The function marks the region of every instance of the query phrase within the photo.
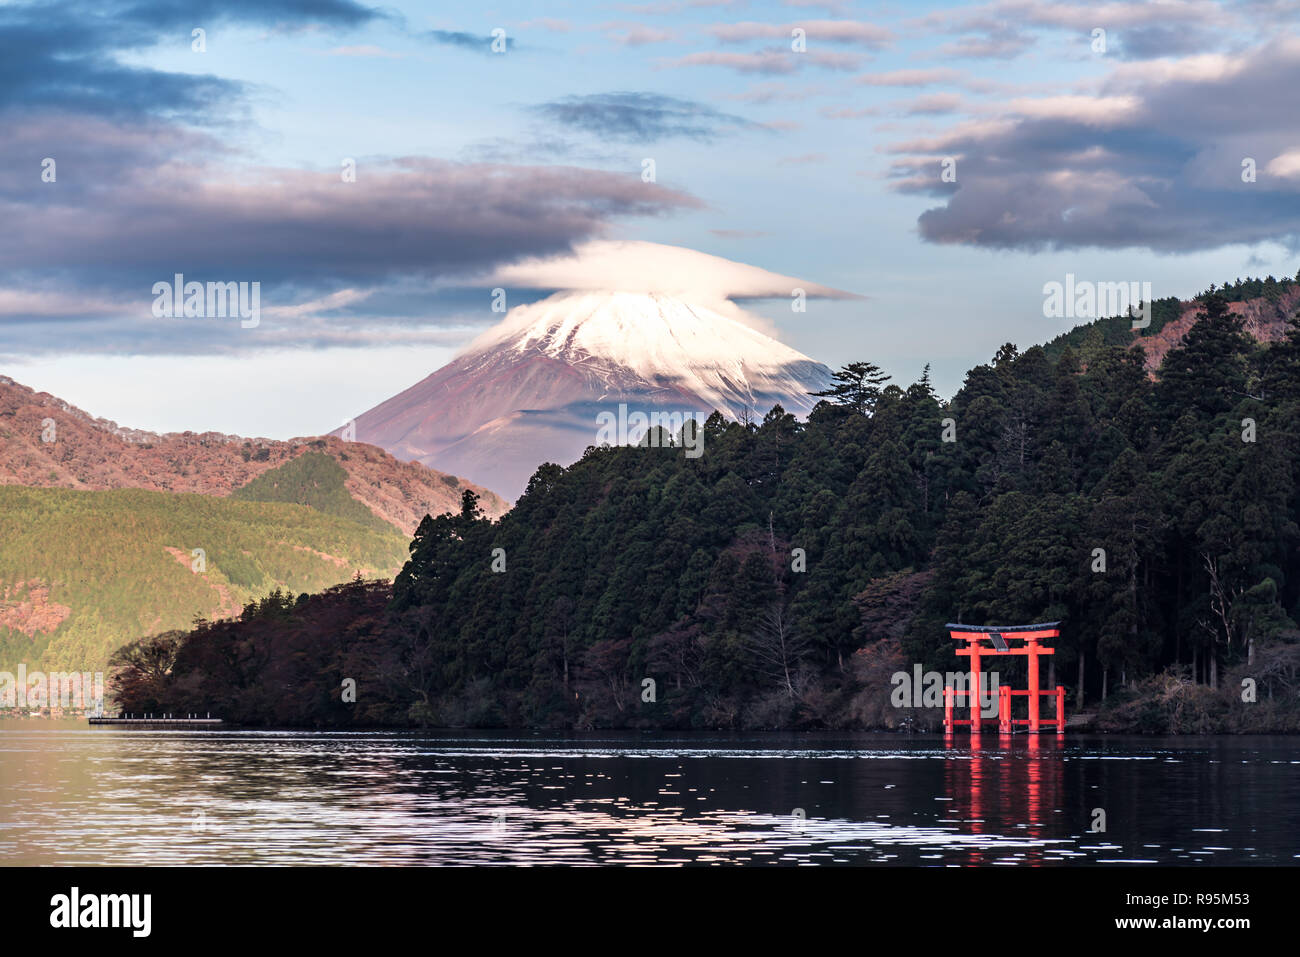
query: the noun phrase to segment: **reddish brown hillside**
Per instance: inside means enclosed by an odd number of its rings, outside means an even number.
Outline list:
[[[1300,286],[1294,286],[1273,301],[1261,297],[1229,304],[1229,310],[1242,317],[1245,331],[1259,342],[1274,342],[1285,337],[1287,324],[1300,308]],[[1179,318],[1167,323],[1154,335],[1140,337],[1136,341],[1146,352],[1146,367],[1149,372],[1155,373],[1168,351],[1183,339],[1203,307],[1198,301],[1184,302]]]
[[[123,428],[110,421],[94,417],[48,393],[39,393],[0,375],[0,484],[97,490],[131,488],[225,496],[262,473],[310,450],[325,452],[335,458],[347,473],[346,490],[381,518],[410,535],[424,515],[458,510],[462,491],[467,487],[479,494],[485,513],[494,518],[508,510],[509,504],[488,489],[414,462],[401,462],[375,446],[330,437],[277,440],[247,438],[212,432],[159,434]]]

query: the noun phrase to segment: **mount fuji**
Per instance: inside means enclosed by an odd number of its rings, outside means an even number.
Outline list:
[[[824,389],[832,382],[830,369],[718,310],[657,292],[563,292],[511,310],[500,324],[477,338],[452,363],[354,419],[355,439],[381,447],[399,459],[419,461],[487,486],[513,501],[541,463],[572,464],[598,439],[597,413],[617,410],[620,403],[642,412],[695,412],[701,421],[715,409],[732,418],[760,418],[775,405],[805,417],[817,400],[807,394]]]

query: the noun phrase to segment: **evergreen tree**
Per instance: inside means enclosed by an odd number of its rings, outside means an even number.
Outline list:
[[[1160,383],[1159,394],[1161,411],[1176,416],[1184,411],[1194,411],[1202,418],[1208,419],[1232,409],[1246,392],[1248,370],[1245,356],[1251,350],[1250,341],[1243,331],[1240,319],[1229,310],[1226,300],[1220,295],[1209,295],[1204,300],[1205,310],[1199,314],[1183,341],[1168,352],[1159,370]]]
[[[880,386],[890,378],[873,363],[862,361],[847,364],[833,374],[834,384],[823,391],[810,393],[813,397],[828,398],[834,403],[864,414],[871,414],[880,395]]]

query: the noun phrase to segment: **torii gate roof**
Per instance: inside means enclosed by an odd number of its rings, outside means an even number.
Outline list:
[[[1033,624],[1009,626],[999,626],[993,625],[979,626],[954,623],[948,623],[944,626],[946,630],[973,633],[1010,633],[1056,629],[1062,623],[1059,621]]]

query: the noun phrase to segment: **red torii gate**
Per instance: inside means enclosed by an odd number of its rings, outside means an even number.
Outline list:
[[[975,626],[951,623],[945,625],[953,639],[967,644],[955,650],[955,655],[971,657],[969,688],[964,691],[944,687],[945,714],[944,721],[944,734],[951,734],[956,725],[970,725],[972,735],[981,731],[980,699],[980,658],[985,655],[1022,655],[1028,658],[1028,690],[1016,690],[1004,685],[999,686],[998,728],[1000,733],[1010,734],[1016,725],[1027,725],[1030,733],[1039,733],[1043,725],[1054,726],[1057,734],[1064,734],[1065,724],[1064,706],[1066,690],[1060,684],[1054,689],[1039,689],[1039,655],[1054,654],[1054,649],[1038,644],[1042,639],[1059,637],[1059,621],[1018,626]],[[1012,719],[1011,699],[1013,695],[1029,697],[1028,719]],[[971,717],[967,719],[954,719],[955,698],[962,695],[969,699]],[[1056,698],[1055,720],[1040,718],[1040,700],[1043,696]],[[1007,638],[1025,643],[1013,647],[1008,644]]]

